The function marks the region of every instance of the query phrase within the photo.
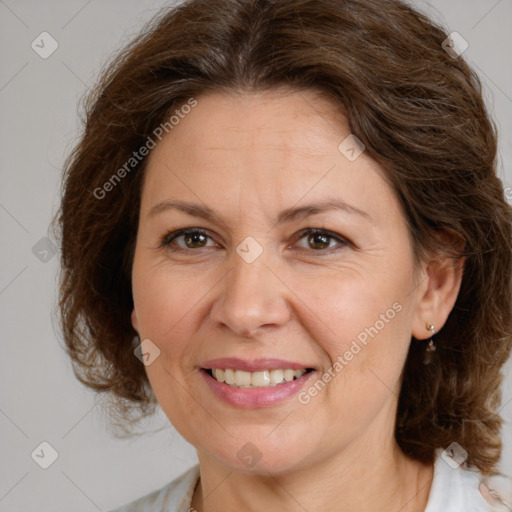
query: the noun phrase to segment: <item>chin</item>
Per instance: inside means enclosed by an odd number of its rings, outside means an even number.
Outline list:
[[[279,475],[303,469],[311,465],[313,457],[308,448],[300,439],[292,441],[288,435],[288,442],[284,443],[282,439],[277,438],[272,441],[265,437],[270,430],[266,430],[262,436],[256,437],[244,436],[237,438],[230,438],[224,445],[215,447],[211,445],[211,439],[209,440],[210,444],[204,451],[212,458],[230,470],[240,473],[251,475]]]

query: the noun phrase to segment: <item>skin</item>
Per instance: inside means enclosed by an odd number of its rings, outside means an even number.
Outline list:
[[[349,161],[337,148],[351,132],[343,113],[331,101],[312,91],[275,90],[264,93],[210,93],[197,97],[198,104],[150,153],[142,193],[133,272],[134,309],[131,320],[141,339],[149,338],[161,353],[146,369],[154,393],[173,426],[196,448],[200,465],[200,480],[191,505],[200,512],[235,510],[300,510],[375,511],[420,512],[426,508],[434,468],[404,456],[394,439],[395,416],[403,366],[412,336],[428,340],[427,321],[440,330],[455,302],[461,277],[452,264],[441,260],[415,266],[406,221],[398,200],[377,163],[364,152],[354,161]],[[364,328],[371,326],[397,301],[403,308],[307,405],[299,402],[295,396],[271,407],[242,409],[223,402],[210,391],[199,372],[202,361],[222,357],[258,358],[267,357],[296,361],[317,370],[312,382],[328,370]],[[275,220],[281,210],[329,198],[341,199],[372,218],[342,210],[332,210],[277,225]],[[222,221],[196,217],[172,208],[150,216],[153,205],[174,198],[214,209]],[[165,248],[159,244],[166,234],[185,227],[204,229],[209,237],[192,240],[182,236]],[[264,250],[253,263],[245,262],[235,248],[250,235]],[[349,240],[347,244],[330,237],[325,242],[299,233],[306,228],[323,228]],[[247,467],[236,454],[249,441],[261,457],[253,467]]]

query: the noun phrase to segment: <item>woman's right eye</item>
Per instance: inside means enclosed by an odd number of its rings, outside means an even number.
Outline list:
[[[194,249],[208,247],[206,244],[207,240],[212,238],[204,230],[193,228],[191,229],[184,229],[166,234],[162,239],[161,246],[173,250],[175,249],[171,246],[174,244],[178,247],[178,250]],[[182,240],[182,245],[176,242],[178,240]]]

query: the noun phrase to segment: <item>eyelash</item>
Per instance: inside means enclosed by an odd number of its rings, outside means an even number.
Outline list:
[[[339,250],[344,247],[352,244],[349,240],[337,234],[324,229],[316,228],[307,228],[300,231],[296,236],[296,241],[310,235],[324,235],[330,239],[336,240],[340,245],[336,247],[332,247],[323,249],[310,249],[312,251],[319,253],[329,253]],[[208,247],[203,247],[196,249],[191,249],[179,247],[173,250],[170,246],[174,240],[181,236],[198,234],[207,236],[208,238],[212,239],[205,230],[198,228],[185,228],[165,234],[161,239],[159,247],[176,252],[181,251],[192,251],[206,248]],[[304,249],[300,248],[301,251],[307,251],[308,249]]]

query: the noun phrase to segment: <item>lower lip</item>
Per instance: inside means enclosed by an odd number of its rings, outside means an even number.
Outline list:
[[[315,371],[311,371],[292,381],[283,383],[268,387],[256,388],[236,388],[220,382],[213,378],[205,369],[200,371],[207,384],[214,394],[226,402],[237,407],[249,409],[265,407],[280,403],[298,393]]]

